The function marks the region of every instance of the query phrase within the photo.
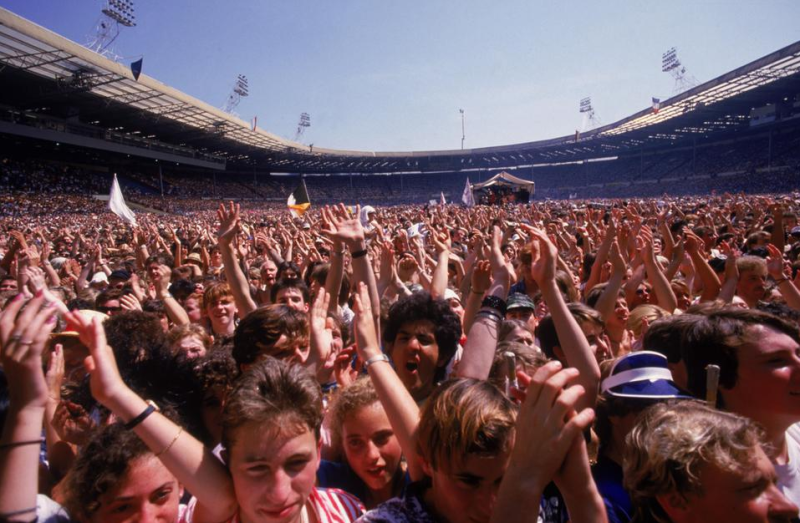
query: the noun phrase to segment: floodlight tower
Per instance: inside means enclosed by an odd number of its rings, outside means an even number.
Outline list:
[[[674,78],[674,86],[673,90],[675,94],[683,92],[694,87],[697,83],[693,76],[687,73],[686,68],[678,58],[676,48],[672,47],[662,54],[662,72],[668,73]]]
[[[302,136],[307,128],[311,126],[309,113],[303,112],[300,117],[297,127],[296,132],[294,139],[295,142],[299,141]]]
[[[105,6],[101,10],[101,16],[97,23],[94,34],[91,38],[88,48],[98,53],[113,59],[117,59],[117,55],[110,50],[110,46],[120,34],[121,27],[134,27],[137,25],[134,12],[134,5],[132,0],[106,0]]]
[[[585,130],[589,127],[594,127],[599,125],[600,121],[596,114],[591,102],[591,97],[587,97],[580,100],[579,107],[579,112],[584,115],[582,126],[583,130]]]
[[[228,113],[233,113],[233,110],[237,107],[241,100],[241,98],[249,96],[249,92],[248,81],[245,75],[239,74],[225,105],[223,110]]]

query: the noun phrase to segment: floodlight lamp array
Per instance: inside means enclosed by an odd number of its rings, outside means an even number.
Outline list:
[[[591,98],[587,97],[580,100],[580,102],[579,109],[580,113],[585,113],[590,112],[592,111]]]
[[[681,66],[680,62],[677,57],[677,52],[675,47],[671,48],[662,55],[662,72],[668,72]]]
[[[133,2],[129,0],[108,0],[106,7],[102,9],[102,13],[124,26],[129,27],[137,26],[135,19]]]

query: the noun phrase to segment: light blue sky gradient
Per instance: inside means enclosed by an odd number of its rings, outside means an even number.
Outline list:
[[[238,73],[249,78],[251,96],[244,99],[236,111],[245,121],[257,114],[260,127],[286,138],[293,138],[300,112],[311,113],[311,125],[302,141],[321,147],[375,151],[459,149],[461,141],[460,107],[466,111],[466,148],[524,142],[571,134],[583,124],[577,107],[580,99],[590,95],[601,123],[610,123],[649,106],[652,96],[668,99],[673,93],[673,79],[660,70],[662,52],[675,45],[689,73],[702,83],[800,39],[800,4],[797,0],[589,1],[551,2],[544,0],[453,1],[317,0],[137,0],[138,27],[125,30],[114,46],[117,53],[132,59],[144,54],[144,73],[218,107],[222,107]],[[0,0],[1,5],[82,45],[88,41],[103,3],[99,0]]]

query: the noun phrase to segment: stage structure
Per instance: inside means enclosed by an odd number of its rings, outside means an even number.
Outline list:
[[[223,109],[226,113],[233,114],[234,110],[238,105],[243,97],[249,96],[249,89],[247,77],[245,75],[239,74],[231,92]]]
[[[485,182],[472,184],[473,195],[475,202],[490,205],[500,205],[508,203],[528,203],[530,199],[535,193],[535,182],[522,179],[504,171],[497,174]]]
[[[119,35],[122,27],[126,27],[131,28],[137,25],[134,12],[133,0],[106,0],[106,4],[101,10],[101,16],[96,25],[94,34],[90,37],[90,41],[87,45],[88,48],[95,52],[115,61],[119,61],[119,56],[111,50],[111,46]]]
[[[668,73],[674,78],[674,84],[673,93],[676,94],[689,90],[697,85],[696,79],[688,73],[685,67],[678,58],[676,48],[672,47],[662,54],[662,72]]]

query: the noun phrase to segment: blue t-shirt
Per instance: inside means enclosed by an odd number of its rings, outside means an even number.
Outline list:
[[[608,523],[629,523],[633,514],[630,496],[623,486],[623,472],[622,467],[610,459],[601,455],[596,463],[592,468],[592,474],[607,511]]]

